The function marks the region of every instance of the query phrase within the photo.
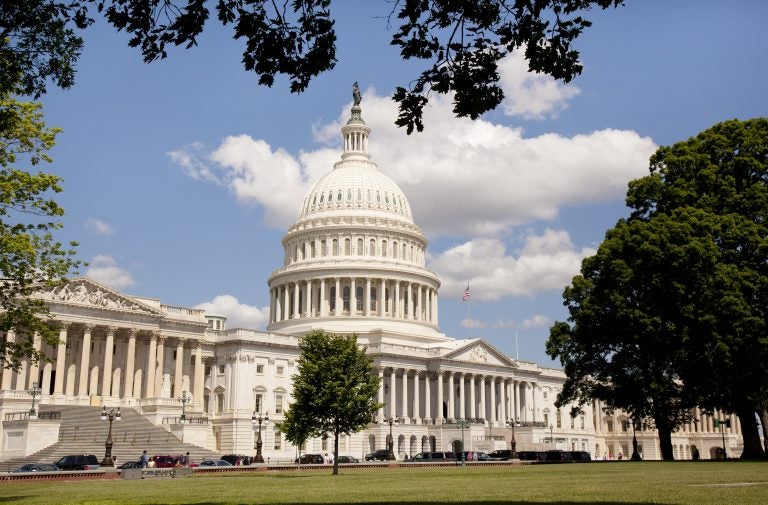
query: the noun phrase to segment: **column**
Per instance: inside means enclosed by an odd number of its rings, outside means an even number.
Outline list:
[[[485,385],[486,381],[486,376],[480,376],[480,409],[479,417],[487,421],[486,406],[486,389]]]
[[[285,283],[282,287],[283,291],[283,300],[282,319],[287,321],[290,317],[290,302],[289,295],[290,297],[289,284]]]
[[[111,396],[112,363],[114,343],[114,335],[117,329],[116,327],[110,325],[107,329],[105,348],[103,377],[102,384],[102,391],[101,393],[102,397],[107,397]]]
[[[126,374],[124,390],[124,397],[129,398],[134,397],[134,389],[133,391],[134,384],[135,362],[136,341],[136,337],[138,333],[138,329],[132,328],[129,331],[129,335],[126,354]]]
[[[420,383],[419,385],[420,372],[416,371],[414,375],[414,391],[413,414],[413,418],[418,421],[415,422],[420,422],[421,416],[420,393]]]
[[[59,342],[57,347],[56,370],[56,375],[54,385],[54,395],[63,395],[64,387],[64,383],[66,376],[66,349],[69,323],[60,323],[59,328]],[[2,389],[7,389],[5,386],[5,381],[3,381]]]
[[[335,283],[336,290],[335,299],[335,310],[334,315],[338,316],[338,315],[342,314],[342,307],[343,309],[341,293],[340,278],[336,276]]]
[[[476,409],[475,386],[475,375],[471,373],[470,378],[470,417],[473,419],[477,417]]]
[[[269,292],[270,294],[269,317],[269,322],[270,324],[275,322],[275,292],[273,288],[270,288]]]
[[[514,415],[516,420],[520,420],[521,417],[519,389],[520,387],[520,381],[513,381],[514,395],[514,402],[515,408]]]
[[[449,392],[448,397],[448,411],[447,418],[455,418],[456,416],[454,389],[454,373],[452,372],[448,374],[448,388]]]
[[[490,418],[494,426],[497,420],[496,395],[496,378],[492,376],[489,384],[490,386],[490,402],[491,414]]]
[[[39,361],[31,361],[29,377],[28,378],[28,388],[31,388],[36,382],[39,388],[41,385],[38,378],[39,376]],[[33,348],[35,352],[39,353],[41,349],[41,345],[42,343],[40,334],[36,331],[33,336]]]
[[[379,301],[378,312],[378,316],[382,318],[385,314],[385,300],[386,286],[386,282],[383,278],[379,280],[380,288],[378,294]]]
[[[320,288],[318,304],[319,308],[319,313],[320,317],[326,317],[328,312],[327,311],[326,297],[325,290],[325,283],[326,279],[321,277],[320,282]]]
[[[155,395],[158,397],[162,397],[163,392],[162,388],[164,375],[164,355],[165,343],[167,338],[163,336],[159,336],[157,344],[157,367],[155,371]]]
[[[293,284],[293,319],[297,319],[301,318],[299,298],[300,290],[300,286],[298,282]]]
[[[415,301],[413,291],[413,283],[409,282],[407,285],[408,309],[407,313],[405,316],[406,319],[411,319],[411,320],[415,319]]]
[[[197,410],[202,412],[204,404],[203,398],[204,392],[204,383],[205,379],[204,374],[204,369],[202,355],[202,342],[198,339],[195,343],[194,383],[193,398],[194,403],[197,404]]]
[[[370,312],[371,298],[370,296],[371,292],[371,278],[367,277],[366,280],[365,290],[364,297],[364,314],[366,317],[370,316]]]
[[[395,417],[396,415],[396,372],[395,368],[391,368],[390,379],[390,386],[389,391],[390,395],[389,408],[390,406],[389,413],[390,417]]]
[[[438,371],[436,376],[437,382],[437,395],[436,408],[437,412],[435,418],[440,421],[441,425],[444,419],[443,416],[443,371]]]
[[[90,369],[89,362],[90,358],[91,336],[91,332],[93,328],[93,325],[85,325],[82,343],[80,370],[78,389],[78,396],[87,396],[88,392],[88,381]]]
[[[402,414],[401,421],[406,423],[409,418],[408,411],[408,387],[407,383],[408,375],[408,369],[402,369]]]
[[[357,311],[357,307],[356,284],[356,280],[354,276],[350,280],[350,316],[356,315]]]
[[[400,306],[400,295],[399,290],[400,286],[400,282],[396,280],[394,283],[394,288],[393,311],[393,317],[399,318],[401,313]]]
[[[538,384],[534,382],[532,385],[532,421],[535,422],[537,421],[537,412],[538,408],[537,395]]]
[[[465,390],[465,386],[464,375],[461,373],[458,374],[459,380],[459,417],[462,419],[466,419],[466,407]]]
[[[312,280],[306,280],[305,287],[305,304],[304,317],[307,318],[313,317],[312,291]]]
[[[182,395],[183,381],[184,345],[184,340],[180,338],[177,340],[174,381],[174,397],[178,398]]]
[[[155,396],[155,382],[156,360],[156,353],[158,334],[154,331],[150,337],[147,360],[147,366],[145,372],[145,377],[146,391],[145,398],[151,398]]]
[[[13,371],[12,369],[3,367],[2,370],[2,381],[0,386],[2,390],[10,390],[12,386]],[[12,329],[6,332],[6,343],[11,344],[15,343],[15,334]]]
[[[432,401],[431,392],[431,386],[430,375],[427,370],[424,375],[425,375],[425,410],[424,414],[425,418],[431,420],[432,416],[431,409],[431,399]]]
[[[504,425],[507,416],[506,413],[507,404],[506,400],[507,392],[507,387],[505,379],[502,377],[500,380],[500,415],[499,420],[502,425]]]
[[[379,383],[378,396],[378,403],[382,405],[378,410],[378,420],[381,421],[384,419],[384,374],[384,369],[380,367],[378,370]]]

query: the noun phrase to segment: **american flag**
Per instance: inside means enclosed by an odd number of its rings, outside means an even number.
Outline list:
[[[470,295],[470,289],[469,284],[466,289],[464,291],[462,299],[463,301],[467,301],[469,299]]]

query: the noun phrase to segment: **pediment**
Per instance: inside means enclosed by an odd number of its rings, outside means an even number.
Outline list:
[[[515,361],[505,355],[484,340],[478,339],[469,342],[465,345],[458,348],[446,354],[443,358],[448,359],[465,362],[478,363],[495,366],[504,366],[517,368]]]
[[[49,291],[44,291],[39,294],[41,298],[52,302],[70,305],[84,306],[121,311],[154,315],[162,315],[161,311],[137,300],[89,279],[79,278],[70,280],[62,286]]]

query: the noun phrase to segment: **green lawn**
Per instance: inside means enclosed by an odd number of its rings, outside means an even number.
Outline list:
[[[594,503],[719,505],[724,504],[768,504],[768,463],[651,462],[639,463],[609,463],[473,468],[452,467],[448,468],[342,470],[342,474],[335,477],[328,471],[298,471],[241,473],[226,475],[212,474],[176,479],[132,481],[37,481],[29,483],[0,483],[0,504],[180,504],[213,505],[256,503],[275,504],[312,503],[408,504],[433,505],[448,503],[473,503],[494,505],[539,503],[552,504]]]

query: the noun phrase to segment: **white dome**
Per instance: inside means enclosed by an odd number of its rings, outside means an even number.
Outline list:
[[[373,163],[366,160],[366,162],[346,160],[337,164],[335,168],[316,182],[306,195],[298,216],[299,220],[322,218],[344,214],[365,217],[378,217],[402,220],[413,225],[410,206],[404,194],[394,181],[379,171]]]

